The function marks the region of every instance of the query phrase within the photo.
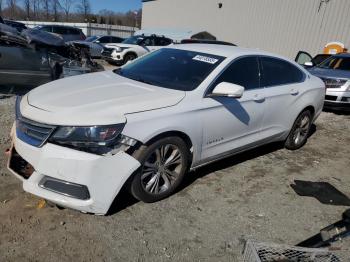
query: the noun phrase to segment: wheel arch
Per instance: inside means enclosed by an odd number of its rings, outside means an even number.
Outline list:
[[[312,116],[313,117],[315,113],[315,107],[311,105],[310,105],[306,107],[299,113],[301,113],[307,110],[311,112]]]
[[[193,155],[194,151],[193,147],[193,143],[190,137],[185,133],[181,131],[176,130],[172,130],[170,131],[166,131],[158,134],[147,140],[148,141],[144,143],[144,145],[148,146],[152,144],[156,141],[163,138],[169,137],[173,137],[173,136],[181,138],[186,144],[188,148],[190,155],[190,160],[189,158],[190,163],[189,166],[191,166],[193,159]]]
[[[138,57],[138,56],[136,52],[134,51],[127,51],[124,55],[124,59],[127,55],[131,54],[135,56],[137,59]]]

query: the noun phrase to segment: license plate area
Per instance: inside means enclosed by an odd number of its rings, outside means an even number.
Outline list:
[[[29,179],[30,177],[34,172],[35,171],[32,165],[31,165],[18,154],[14,147],[10,150],[10,154],[9,163],[8,165],[10,170],[11,170],[18,175],[24,178],[25,179]]]

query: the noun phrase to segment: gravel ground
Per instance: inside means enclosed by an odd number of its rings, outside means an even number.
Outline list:
[[[252,238],[260,241],[290,244],[295,244],[316,233],[325,226],[338,220],[346,207],[325,205],[312,198],[298,196],[289,185],[296,179],[328,182],[350,197],[350,178],[349,174],[350,162],[350,116],[331,113],[322,113],[316,124],[316,130],[307,143],[301,150],[290,152],[276,145],[266,146],[213,164],[188,175],[184,186],[176,195],[157,203],[147,204],[135,201],[125,194],[119,195],[110,216],[102,217],[82,214],[76,211],[47,206],[40,207],[41,199],[24,192],[19,181],[6,170],[6,157],[0,153],[0,261],[161,261],[242,261],[241,254],[245,239]],[[14,116],[14,96],[0,95],[0,152],[9,147],[9,132]],[[349,242],[340,242],[342,249],[350,248]],[[13,89],[11,93],[20,93]]]

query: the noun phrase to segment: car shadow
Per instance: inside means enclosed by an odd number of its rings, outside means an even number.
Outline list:
[[[332,113],[338,115],[350,115],[350,111],[338,110],[334,110],[326,108],[323,108],[323,112]]]
[[[233,115],[243,123],[247,126],[248,126],[250,121],[250,117],[248,113],[237,99],[235,99],[228,97],[214,97],[216,98],[212,98],[221,104]]]
[[[283,143],[273,143],[265,146],[260,147],[235,155],[229,157],[207,165],[198,169],[194,171],[190,171],[188,175],[185,176],[184,180],[176,192],[176,194],[180,192],[192,184],[197,180],[204,177],[209,174],[244,162],[270,153],[278,150],[283,148]],[[135,204],[139,201],[132,196],[124,187],[121,192],[117,196],[113,202],[106,216],[111,216]]]
[[[255,158],[266,155],[284,148],[284,142],[274,142],[269,144],[259,147],[234,155],[228,157],[199,168],[194,171],[190,171],[188,175],[185,176],[184,180],[177,190],[175,194],[179,193],[192,184],[197,180],[202,178],[214,172],[228,168],[242,163]],[[125,187],[124,187],[114,200],[106,216],[111,216],[135,204],[139,201],[132,196]],[[317,128],[314,123],[311,127],[309,137],[310,137],[316,132]]]

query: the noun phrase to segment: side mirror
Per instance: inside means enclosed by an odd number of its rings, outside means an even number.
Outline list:
[[[221,82],[216,86],[210,95],[212,97],[225,97],[240,98],[243,96],[244,90],[245,90],[243,86],[238,85],[226,82]]]
[[[305,62],[304,65],[304,66],[309,67],[313,67],[314,65],[310,60],[309,62]]]
[[[96,40],[95,43],[100,43],[100,40]]]

